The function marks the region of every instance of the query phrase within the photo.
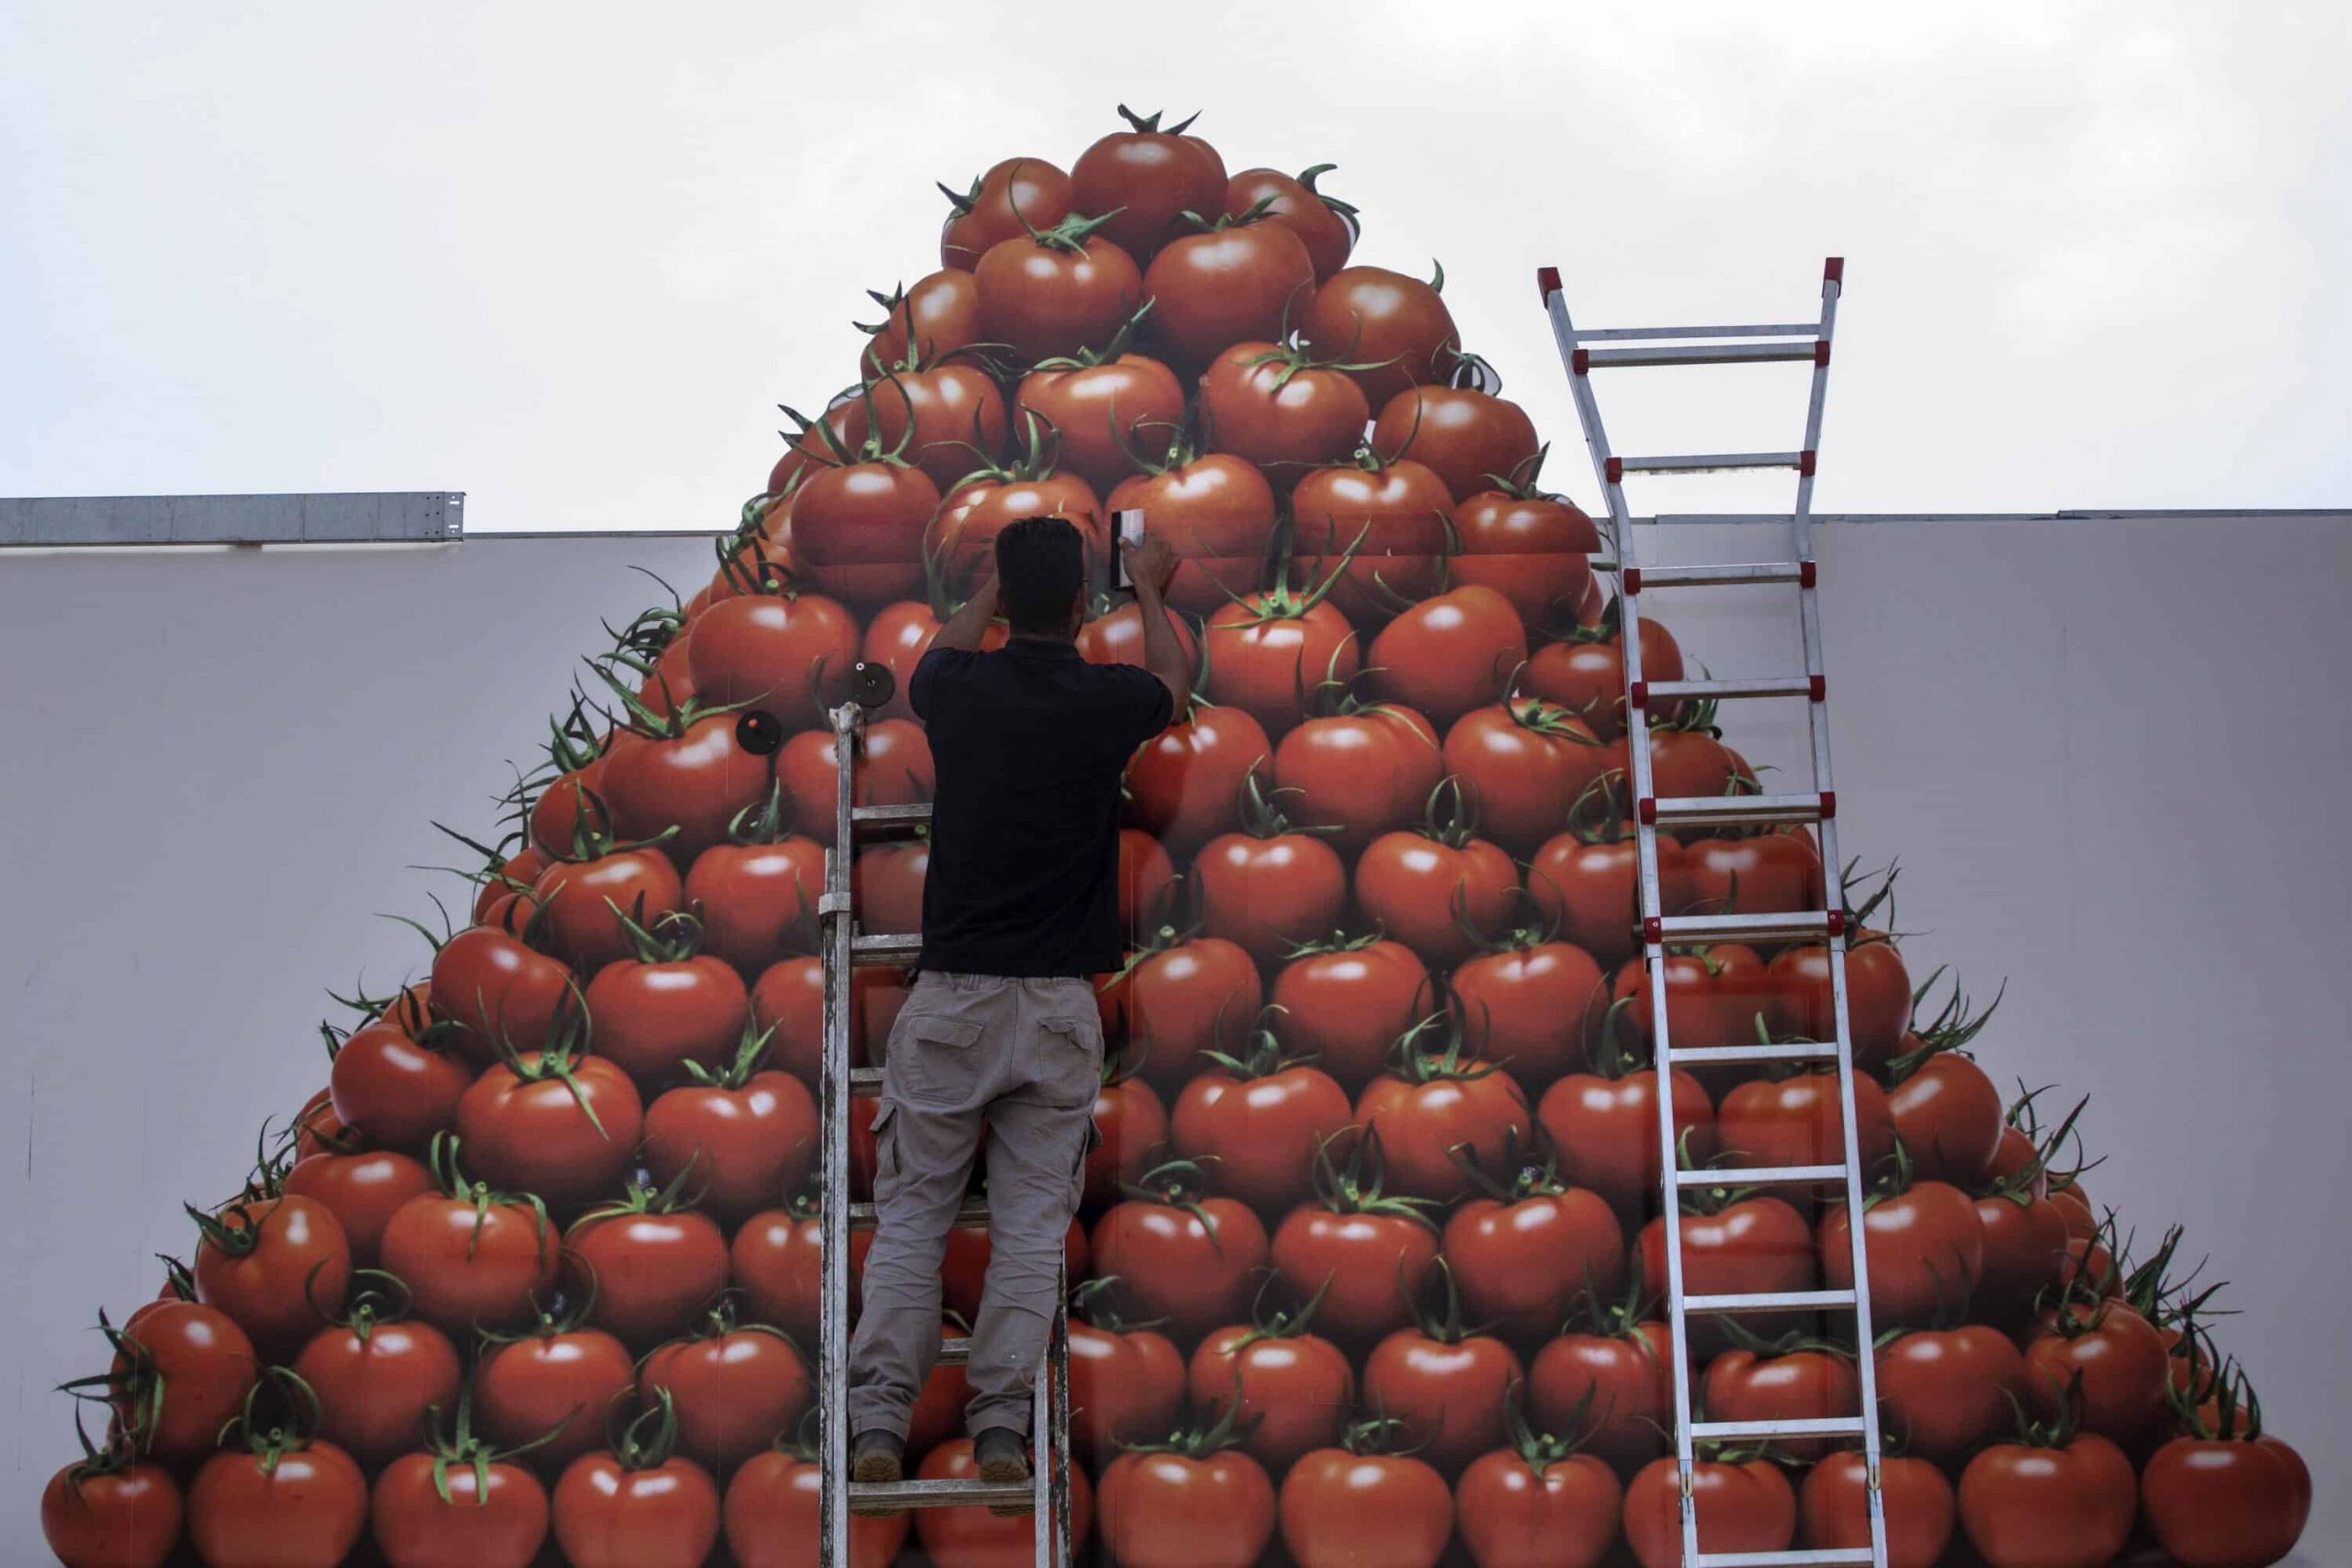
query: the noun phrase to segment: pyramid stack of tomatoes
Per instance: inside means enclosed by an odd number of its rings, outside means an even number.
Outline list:
[[[429,973],[326,1031],[333,1071],[232,1201],[193,1210],[192,1263],[107,1335],[112,1361],[78,1383],[86,1454],[50,1484],[43,1520],[68,1563],[770,1565],[815,1562],[816,1473],[805,1448],[819,1309],[814,1177],[821,976],[812,920],[837,788],[825,716],[861,658],[907,676],[1008,521],[1052,513],[1104,549],[1108,512],[1137,506],[1182,559],[1170,593],[1200,669],[1198,705],[1133,759],[1120,863],[1130,957],[1098,984],[1110,1060],[1072,1259],[1076,1529],[1095,1560],[1146,1566],[1548,1564],[1676,1561],[1650,1008],[1636,947],[1626,747],[1647,743],[1662,795],[1739,794],[1758,785],[1703,705],[1657,712],[1628,736],[1615,609],[1592,523],[1540,485],[1538,434],[1455,331],[1441,283],[1355,262],[1356,214],[1305,175],[1227,169],[1207,141],[1133,116],[1069,166],[1016,157],[950,197],[938,271],[884,295],[847,388],[802,421],[704,588],[623,627],[549,731],[548,766],[517,790],[462,930],[433,930]],[[1888,897],[1826,866],[1802,829],[1661,840],[1670,907],[1781,911],[1846,897],[1859,937],[1848,958],[1879,1345],[1831,1319],[1707,1322],[1690,1347],[1703,1411],[1724,1422],[1853,1414],[1859,1354],[1877,1358],[1895,1562],[2260,1564],[2285,1553],[2310,1506],[2310,1478],[2199,1321],[2215,1310],[2170,1235],[2137,1260],[2085,1193],[2075,1120],[2010,1104],[1963,1049],[1984,1018],[1898,951]],[[1846,1213],[1807,1189],[1742,1187],[1741,1170],[1841,1158],[1835,1075],[1760,1070],[1671,1077],[1679,1160],[1721,1172],[1676,1215],[1694,1292],[1795,1291],[1847,1283]],[[1703,1450],[1697,1502],[1711,1551],[1777,1551],[1865,1541],[1863,1468],[1837,1440]],[[1665,961],[1673,1038],[1686,1045],[1825,1037],[1831,1028],[1826,952],[1803,945],[1678,950]],[[1028,1524],[956,1508],[856,1523],[858,1562],[1026,1562]],[[923,731],[899,696],[869,724],[857,798],[917,803],[933,784]],[[868,848],[854,863],[865,930],[915,929],[928,847]],[[910,1453],[926,1478],[967,1474],[960,1370],[942,1369],[918,1410]],[[1079,637],[1088,660],[1139,660],[1136,608],[1103,598]],[[909,977],[860,976],[856,1048],[876,1058]],[[976,1310],[988,1249],[977,1232],[950,1245],[944,1292],[951,1314]],[[1645,615],[1644,665],[1663,680],[1684,667],[1673,632]]]

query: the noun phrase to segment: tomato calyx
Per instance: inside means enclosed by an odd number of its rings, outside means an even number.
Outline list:
[[[1479,813],[1476,796],[1464,786],[1458,774],[1447,773],[1441,778],[1425,801],[1419,834],[1444,847],[1459,850],[1476,838]],[[1457,891],[1456,904],[1462,903]]]
[[[1278,1004],[1270,1004],[1261,1010],[1258,1025],[1250,1035],[1246,1052],[1240,1056],[1208,1046],[1199,1047],[1196,1054],[1210,1060],[1237,1080],[1249,1081],[1270,1077],[1293,1067],[1307,1066],[1319,1059],[1319,1053],[1310,1051],[1296,1053],[1287,1052],[1272,1024],[1275,1018],[1287,1016],[1290,1010]]]
[[[1072,254],[1083,254],[1088,241],[1125,210],[1124,204],[1095,217],[1070,212],[1047,229],[1038,230],[1016,210],[1015,214],[1031,242],[1041,248]]]
[[[306,1450],[317,1435],[323,1408],[315,1392],[304,1379],[286,1366],[266,1366],[245,1395],[239,1413],[220,1433],[221,1445],[226,1448],[233,1432],[255,1459],[263,1474],[271,1475],[285,1454]]]
[[[456,1504],[447,1482],[452,1468],[470,1470],[474,1479],[475,1506],[487,1506],[491,1487],[490,1468],[537,1450],[556,1438],[578,1416],[578,1410],[568,1412],[556,1425],[536,1438],[506,1449],[497,1449],[473,1433],[471,1413],[471,1381],[462,1383],[448,1430],[443,1428],[443,1412],[437,1404],[427,1405],[424,1425],[424,1450],[430,1457],[435,1493],[445,1505]]]
[[[1606,1412],[1595,1419],[1590,1409],[1599,1393],[1598,1382],[1589,1383],[1567,1416],[1566,1433],[1555,1434],[1536,1429],[1527,1416],[1522,1386],[1515,1381],[1505,1393],[1504,1418],[1510,1449],[1540,1482],[1551,1466],[1566,1461],[1580,1453],[1605,1423]]]
[[[1441,1206],[1435,1200],[1386,1192],[1385,1155],[1377,1123],[1361,1128],[1342,1128],[1317,1141],[1314,1158],[1312,1180],[1317,1198],[1328,1211],[1340,1214],[1384,1215],[1409,1219],[1435,1235],[1439,1228],[1433,1214]],[[1345,1152],[1335,1161],[1332,1150],[1344,1139]]]
[[[1605,1010],[1589,1055],[1590,1073],[1605,1081],[1615,1082],[1638,1073],[1655,1070],[1655,1051],[1628,1042],[1623,1022],[1636,998],[1630,996],[1613,999]]]
[[[2185,1231],[2177,1224],[2166,1231],[2154,1252],[2144,1261],[2128,1269],[2120,1280],[2117,1297],[2160,1330],[2184,1326],[2183,1344],[2194,1339],[2198,1315],[2228,1283],[2222,1280],[2197,1292],[2195,1283],[2211,1261],[2203,1258],[2185,1276],[2174,1280],[2171,1270]]]
[[[2202,1386],[2193,1383],[2184,1387],[2168,1382],[2165,1397],[2182,1435],[2199,1442],[2258,1442],[2265,1435],[2261,1404],[2251,1381],[2234,1359],[2224,1358],[2217,1362]],[[2209,1405],[2214,1412],[2210,1418],[2204,1414]]]
[[[1222,1248],[1216,1220],[1204,1207],[1211,1190],[1203,1165],[1216,1156],[1204,1155],[1200,1160],[1179,1159],[1163,1162],[1142,1174],[1135,1183],[1120,1183],[1120,1190],[1132,1200],[1181,1211],[1200,1222],[1214,1251],[1222,1258]]]
[[[1280,1296],[1293,1293],[1279,1273],[1269,1272],[1253,1296],[1250,1327],[1239,1338],[1227,1342],[1227,1354],[1237,1357],[1250,1345],[1274,1340],[1294,1339],[1307,1336],[1334,1279],[1330,1275],[1300,1304],[1287,1308],[1280,1304]]]
[[[1388,1070],[1398,1078],[1416,1086],[1446,1081],[1467,1081],[1486,1077],[1501,1071],[1500,1064],[1481,1061],[1465,1052],[1465,1036],[1459,1010],[1451,1002],[1450,987],[1446,1005],[1412,1023],[1396,1037],[1388,1049]],[[1428,1043],[1432,1036],[1440,1047],[1432,1050]]]
[[[1793,1329],[1768,1338],[1747,1327],[1735,1317],[1724,1316],[1717,1323],[1725,1338],[1736,1348],[1764,1360],[1803,1353],[1828,1356],[1850,1364],[1857,1360],[1856,1348],[1849,1339],[1842,1340]],[[1879,1337],[1879,1346],[1912,1330],[1899,1327]]]
[[[537,1255],[545,1258],[551,1223],[543,1201],[536,1193],[505,1193],[494,1190],[487,1183],[467,1177],[458,1160],[461,1140],[453,1133],[436,1132],[428,1148],[426,1166],[448,1198],[474,1209],[475,1223],[469,1239],[468,1257],[470,1260],[478,1248],[481,1235],[492,1208],[525,1207],[533,1214]]]
[[[792,1347],[797,1354],[799,1348],[782,1328],[763,1323],[741,1321],[736,1305],[738,1292],[729,1288],[720,1291],[713,1300],[697,1329],[670,1343],[706,1342],[721,1339],[739,1333],[768,1336]]]
[[[1327,358],[1317,358],[1295,332],[1287,332],[1273,346],[1242,362],[1249,369],[1270,364],[1281,366],[1267,390],[1278,393],[1295,376],[1305,370],[1329,370],[1348,373],[1367,372],[1384,367],[1394,359],[1366,362],[1351,361],[1344,354]]]
[[[792,572],[788,559],[780,563],[769,554],[770,543],[760,529],[763,515],[748,530],[718,541],[715,547],[720,578],[736,595],[797,599],[804,589]]]
[[[1327,937],[1286,946],[1282,954],[1284,964],[1308,957],[1364,951],[1389,939],[1385,931],[1376,926],[1361,935],[1352,935],[1343,930],[1336,930]]]
[[[1129,125],[1136,134],[1166,136],[1171,138],[1182,137],[1197,119],[1202,112],[1197,110],[1182,121],[1162,130],[1159,123],[1164,111],[1156,111],[1148,117],[1139,117],[1122,103],[1116,106],[1116,111]]]
[[[1984,1030],[2006,995],[2006,981],[1993,1002],[1980,1012],[1971,1013],[1969,1001],[1956,975],[1951,979],[1950,996],[1933,1016],[1922,1023],[1918,1010],[1947,969],[1939,966],[1914,992],[1912,1021],[1905,1038],[1917,1041],[1917,1047],[1890,1058],[1882,1070],[1883,1082],[1890,1089],[1907,1081],[1936,1056],[1949,1053],[1970,1055],[1963,1049]],[[2070,1115],[2066,1122],[2070,1128],[2075,1116]],[[1880,934],[1873,940],[1892,940]]]
[[[1070,1310],[1083,1321],[1105,1333],[1119,1335],[1162,1328],[1170,1321],[1168,1317],[1131,1318],[1117,1304],[1125,1295],[1121,1275],[1102,1275],[1080,1282],[1069,1296]]]
[[[1408,1292],[1408,1308],[1413,1323],[1423,1337],[1441,1345],[1456,1346],[1470,1338],[1492,1333],[1493,1324],[1467,1325],[1463,1323],[1459,1290],[1447,1259],[1442,1255],[1434,1258],[1418,1291]],[[1398,1261],[1398,1281],[1404,1282],[1402,1258]]]
[[[1295,786],[1280,786],[1269,789],[1261,782],[1259,762],[1253,761],[1245,773],[1239,788],[1239,831],[1253,839],[1267,840],[1293,834],[1308,835],[1335,833],[1341,830],[1341,824],[1312,824],[1294,823],[1274,802],[1283,795],[1304,795],[1304,791]]]
[[[165,1392],[164,1380],[149,1348],[114,1325],[100,1307],[96,1323],[116,1360],[107,1371],[58,1383],[54,1388],[74,1398],[77,1433],[81,1430],[81,1403],[106,1405],[110,1416],[105,1451],[110,1454],[119,1443],[128,1455],[123,1463],[145,1451],[159,1423]],[[82,1439],[86,1463],[100,1457],[84,1435]],[[107,1473],[119,1464],[89,1473]]]
[[[752,711],[759,698],[747,698],[726,704],[710,704],[693,694],[682,700],[674,698],[666,675],[654,664],[624,653],[616,652],[583,661],[611,692],[622,708],[616,723],[629,733],[651,741],[681,740],[696,723],[711,716]],[[643,682],[654,682],[662,694],[659,708],[642,699],[637,691],[612,672],[616,667],[630,670]],[[586,797],[592,793],[583,787],[581,824],[587,825]],[[675,829],[666,829],[647,844],[665,840]],[[609,831],[609,812],[605,814],[605,829]]]
[[[581,1281],[578,1289],[559,1288],[557,1310],[551,1311],[533,1294],[532,1301],[534,1318],[531,1326],[509,1331],[477,1325],[474,1332],[485,1349],[531,1339],[545,1341],[586,1329],[598,1292],[598,1282],[593,1267],[573,1253],[561,1255],[560,1269],[577,1273]]]
[[[1708,1216],[1718,1214],[1737,1203],[1764,1194],[1765,1189],[1757,1186],[1740,1187],[1728,1180],[1721,1184],[1708,1185],[1687,1183],[1679,1187],[1679,1213],[1687,1216]],[[1704,1165],[1694,1161],[1690,1151],[1690,1132],[1686,1129],[1677,1142],[1677,1168],[1686,1172],[1717,1172],[1727,1178],[1736,1178],[1740,1171],[1720,1166],[1723,1155]]]
[[[678,1438],[678,1426],[673,1395],[666,1387],[657,1386],[645,1408],[616,1431],[608,1427],[608,1453],[622,1472],[631,1473],[662,1468],[674,1456]]]
[[[1220,1402],[1223,1406],[1216,1421],[1204,1424],[1193,1420],[1171,1431],[1165,1438],[1155,1442],[1121,1442],[1117,1445],[1123,1452],[1144,1454],[1170,1454],[1197,1461],[1221,1451],[1237,1446],[1264,1422],[1266,1412],[1261,1410],[1244,1420],[1241,1415],[1244,1401],[1237,1397]],[[1237,1366],[1234,1380],[1238,1392],[1241,1375]]]
[[[689,1191],[689,1185],[697,1170],[702,1152],[698,1148],[675,1176],[658,1188],[641,1176],[633,1175],[618,1196],[591,1208],[573,1222],[566,1235],[575,1233],[592,1222],[640,1215],[674,1213],[692,1210],[702,1196],[699,1190]]]
[[[1100,348],[1083,344],[1069,355],[1050,355],[1035,361],[1027,367],[1031,372],[1091,369],[1116,361],[1130,351],[1136,333],[1157,300],[1148,297]],[[1024,410],[1052,426],[1055,422],[1035,410]],[[1115,439],[1119,434],[1114,423],[1113,433]]]
[[[1057,474],[1061,439],[1059,428],[1049,417],[1035,408],[1019,409],[1020,417],[1008,457],[995,458],[975,443],[944,443],[941,445],[963,446],[973,453],[977,466],[944,488],[943,503],[968,487],[978,484],[1001,485],[1038,481]],[[927,558],[926,566],[936,566]]]
[[[691,910],[670,910],[646,925],[622,910],[607,897],[607,905],[611,908],[633,950],[637,962],[647,964],[688,963],[701,952],[706,929],[700,915]],[[641,915],[642,900],[636,906]]]
[[[1521,1133],[1515,1125],[1504,1128],[1500,1177],[1487,1170],[1474,1148],[1466,1145],[1455,1145],[1446,1153],[1476,1191],[1507,1206],[1536,1198],[1560,1196],[1573,1188],[1558,1175],[1558,1153],[1539,1122],[1529,1137],[1530,1147],[1523,1155],[1519,1148]]]
[[[1456,924],[1476,950],[1488,953],[1526,953],[1558,942],[1561,917],[1523,886],[1511,888],[1507,897],[1505,916],[1499,931],[1491,934],[1479,929],[1470,918],[1462,886],[1457,884],[1453,898]],[[1524,915],[1523,923],[1510,924],[1514,914]]]
[[[315,1266],[304,1285],[304,1294],[324,1323],[346,1328],[361,1345],[368,1344],[378,1325],[403,1321],[409,1314],[413,1297],[411,1288],[399,1276],[379,1269],[356,1269],[350,1275],[351,1290],[340,1314],[329,1310],[317,1300],[311,1290],[319,1269]]]
[[[766,1069],[775,1025],[762,1028],[748,1019],[741,1032],[734,1054],[716,1070],[691,1057],[684,1065],[687,1075],[695,1084],[725,1091],[740,1091],[757,1075]]]
[[[531,1052],[519,1052],[503,1032],[492,1041],[499,1057],[507,1069],[522,1083],[560,1081],[598,1134],[609,1143],[611,1137],[575,1075],[579,1064],[588,1057],[589,1022],[584,1002],[561,1008],[548,1042]]]
[[[2084,1372],[2078,1368],[2070,1371],[2065,1386],[2058,1397],[2055,1413],[2046,1419],[2037,1419],[2025,1407],[2013,1390],[2005,1388],[2002,1392],[2011,1406],[2016,1422],[2012,1441],[2028,1448],[2063,1450],[2072,1445],[2080,1430],[2085,1406]]]
[[[1429,1439],[1419,1443],[1406,1443],[1408,1424],[1403,1418],[1376,1414],[1371,1416],[1351,1421],[1343,1428],[1337,1445],[1348,1453],[1361,1457],[1412,1457],[1429,1447]]]
[[[119,1422],[109,1424],[103,1445],[94,1445],[87,1435],[81,1404],[76,1403],[74,1419],[74,1430],[84,1457],[63,1472],[66,1494],[79,1506],[83,1506],[83,1485],[91,1481],[122,1472],[141,1460],[143,1440]],[[107,1403],[104,1399],[74,1393],[76,1400]],[[72,1392],[76,1384],[60,1384],[59,1388]],[[81,1383],[107,1380],[76,1380]],[[154,1393],[160,1399],[160,1381]]]
[[[2022,1111],[2029,1124],[2021,1128],[2033,1142],[2035,1149],[2030,1158],[2014,1172],[1996,1179],[1979,1196],[2007,1200],[2020,1208],[2030,1207],[2045,1181],[2052,1178],[2052,1163],[2061,1147],[2077,1136],[2075,1125],[2090,1101],[2087,1095],[2076,1102],[2055,1131],[2043,1139],[2032,1122],[2031,1102],[2038,1090],[2028,1093],[2011,1109],[2009,1125],[2019,1125],[2018,1118]],[[2078,1167],[2071,1175],[2078,1176],[2083,1168]]]

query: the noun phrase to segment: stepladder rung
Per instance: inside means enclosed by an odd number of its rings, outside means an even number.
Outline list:
[[[1690,1560],[1695,1568],[1869,1568],[1879,1561],[1870,1547],[1803,1550],[1771,1552],[1698,1553]]]
[[[1655,921],[1656,940],[1666,943],[1721,941],[1738,942],[1768,942],[1819,939],[1842,931],[1842,920],[1821,909],[1779,912],[1704,914],[1659,917]]]
[[[1814,823],[1835,814],[1834,794],[1817,793],[1802,794],[1763,794],[1658,798],[1639,803],[1642,820],[1665,828],[1744,826]]]
[[[1808,562],[1774,562],[1677,566],[1641,566],[1623,570],[1632,575],[1623,579],[1629,592],[1636,592],[1654,587],[1743,586],[1763,584],[1804,584]]]
[[[854,1098],[876,1098],[884,1092],[886,1076],[882,1068],[857,1068],[850,1072],[850,1091]]]
[[[851,812],[853,829],[863,838],[879,838],[895,832],[909,832],[931,824],[933,807],[928,803],[854,807]]]
[[[1804,465],[1806,455],[1801,451],[1623,457],[1611,459],[1623,473],[1687,473],[1776,468],[1798,468]]]
[[[930,1508],[982,1506],[1030,1505],[1034,1499],[1033,1483],[1027,1480],[1000,1483],[967,1478],[964,1480],[907,1480],[892,1483],[848,1483],[846,1489],[852,1511],[886,1506],[895,1508]]]
[[[919,932],[858,934],[852,941],[852,963],[856,965],[902,965],[913,963],[920,954],[922,939]]]
[[[1849,1308],[1856,1304],[1856,1293],[1852,1290],[1766,1292],[1685,1296],[1685,1312],[1716,1314],[1781,1311],[1819,1311]]]
[[[1740,1168],[1713,1167],[1674,1171],[1674,1179],[1678,1187],[1696,1189],[1808,1183],[1828,1181],[1843,1182],[1848,1173],[1844,1165],[1826,1165]]]
[[[1644,682],[1644,694],[1651,702],[1679,698],[1713,700],[1812,696],[1815,689],[1814,678],[1808,675]]]
[[[1571,334],[1577,343],[1645,341],[1673,341],[1701,339],[1770,337],[1802,337],[1811,340],[1818,335],[1819,322],[1800,323],[1575,329]]]
[[[1859,1415],[1851,1416],[1694,1422],[1690,1430],[1694,1442],[1724,1441],[1775,1438],[1856,1437],[1865,1434],[1866,1424]]]
[[[1791,1042],[1724,1046],[1676,1047],[1669,1043],[1665,1054],[1669,1066],[1685,1066],[1752,1065],[1760,1063],[1837,1060],[1838,1049],[1834,1043],[1810,1042]]]
[[[1766,342],[1690,344],[1674,347],[1633,347],[1578,349],[1578,363],[1590,367],[1689,367],[1728,364],[1814,361],[1819,353],[1818,340],[1808,335],[1804,342]]]
[[[989,1213],[985,1199],[967,1198],[959,1207],[952,1220],[956,1228],[984,1227],[988,1222]],[[853,1229],[872,1229],[876,1223],[875,1205],[869,1202],[854,1202],[848,1206],[850,1224]]]

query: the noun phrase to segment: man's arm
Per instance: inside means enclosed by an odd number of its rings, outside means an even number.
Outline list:
[[[1164,600],[1165,590],[1178,564],[1173,551],[1162,540],[1148,536],[1125,551],[1127,571],[1136,592],[1143,633],[1145,665],[1167,688],[1172,700],[1171,722],[1182,722],[1187,716],[1191,694],[1192,670],[1182,650]]]
[[[931,648],[967,651],[977,651],[989,625],[997,615],[999,601],[998,586],[992,569],[985,584],[955,613],[933,638]]]

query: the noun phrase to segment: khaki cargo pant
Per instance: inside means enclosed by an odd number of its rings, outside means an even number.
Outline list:
[[[883,1097],[876,1112],[877,1230],[862,1275],[862,1307],[850,1351],[846,1414],[852,1434],[878,1429],[904,1437],[910,1411],[937,1359],[941,1337],[944,1247],[985,1133],[990,1250],[982,1302],[969,1348],[967,1431],[1001,1427],[1028,1432],[1034,1373],[1049,1335],[1067,1232],[1079,1201],[1102,1055],[1100,1018],[1090,982],[1082,979],[1017,978],[927,972],[921,973],[888,1039]]]

